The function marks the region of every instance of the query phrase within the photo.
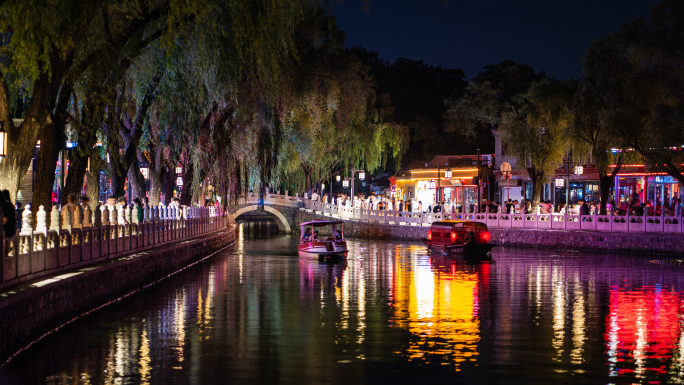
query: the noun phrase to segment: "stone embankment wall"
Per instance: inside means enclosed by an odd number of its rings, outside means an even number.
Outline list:
[[[511,229],[490,228],[493,242],[503,246],[533,247],[547,249],[610,252],[651,254],[684,255],[684,234],[606,232],[567,230]],[[427,235],[428,227],[403,226],[374,223],[347,221],[344,228],[345,236],[352,238],[407,240],[419,241]],[[298,223],[319,219],[330,220],[330,218],[300,211],[298,215]]]
[[[226,229],[191,239],[122,257],[84,268],[74,270],[78,275],[62,279],[40,287],[30,286],[30,282],[15,289],[16,294],[3,294],[0,298],[0,364],[5,362],[18,351],[47,333],[77,317],[147,286],[234,243],[235,239],[235,227],[228,227]]]

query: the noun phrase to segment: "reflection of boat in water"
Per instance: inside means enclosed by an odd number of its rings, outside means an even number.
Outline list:
[[[303,292],[310,292],[312,296],[316,293],[320,294],[321,288],[326,288],[326,292],[334,292],[335,288],[341,284],[344,273],[347,267],[347,262],[346,258],[314,259],[316,258],[299,258],[300,286]]]
[[[432,253],[430,256],[430,262],[434,270],[445,272],[450,272],[454,270],[464,270],[466,266],[470,266],[482,264],[488,264],[492,263],[492,258],[490,253],[465,253],[461,254],[443,253]]]
[[[323,257],[327,258],[332,257],[346,257],[348,252],[347,245],[344,238],[343,227],[343,221],[334,221],[317,220],[309,222],[300,223],[301,234],[298,249],[300,256],[315,257]],[[331,230],[331,237],[319,236],[318,233],[319,229],[325,228],[329,226]]]
[[[486,224],[477,222],[446,220],[433,223],[427,235],[422,241],[427,245],[430,252],[438,252],[454,254],[487,254],[496,244],[491,243],[491,234],[488,230]]]

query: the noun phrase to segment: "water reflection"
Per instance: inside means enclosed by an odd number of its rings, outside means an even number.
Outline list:
[[[393,300],[395,304],[395,324],[406,329],[412,333],[408,347],[401,354],[407,356],[410,361],[421,361],[428,363],[436,361],[445,364],[453,363],[456,370],[460,370],[460,363],[464,361],[477,361],[477,344],[480,338],[478,314],[478,297],[479,269],[489,269],[489,263],[479,264],[477,268],[438,254],[431,258],[422,247],[409,248],[411,264],[406,265],[400,264],[396,266],[394,274],[396,281],[393,293]]]
[[[0,370],[0,384],[94,384],[329,383],[414,383],[429,378],[439,382],[496,383],[503,378],[512,383],[684,383],[684,294],[681,267],[656,265],[641,257],[561,253],[501,248],[489,259],[468,259],[427,254],[424,248],[414,243],[351,240],[349,259],[322,261],[296,256],[296,237],[274,237],[259,226],[241,226],[235,248],[69,326],[41,342]]]

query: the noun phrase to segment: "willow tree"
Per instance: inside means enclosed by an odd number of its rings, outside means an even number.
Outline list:
[[[568,133],[573,121],[571,106],[575,90],[570,86],[563,84],[552,79],[546,79],[535,83],[531,86],[528,95],[529,105],[521,110],[504,113],[500,130],[504,139],[508,144],[512,155],[516,157],[517,165],[526,169],[533,186],[532,206],[537,207],[540,201],[542,185],[562,162],[568,148]]]
[[[373,87],[373,81],[366,69],[356,57],[343,49],[343,33],[336,28],[328,16],[321,12],[310,14],[298,30],[299,49],[303,53],[292,75],[292,84],[282,95],[282,134],[284,139],[282,153],[278,161],[281,179],[293,182],[302,177],[301,184],[306,190],[326,179],[334,169],[352,166],[372,171],[384,165],[388,158],[399,161],[408,144],[408,132],[405,126],[393,123],[391,103],[386,96],[378,98]]]
[[[120,0],[82,2],[73,0],[46,2],[35,0],[10,0],[0,4],[0,11],[4,16],[0,22],[0,32],[5,33],[3,66],[0,70],[0,118],[8,133],[8,155],[0,166],[0,186],[10,189],[14,200],[21,179],[29,166],[34,147],[41,134],[53,131],[63,133],[74,84],[90,69],[99,63],[97,58],[107,57],[114,68],[109,68],[109,74],[122,73],[147,45],[159,40],[168,48],[174,45],[178,37],[194,25],[202,26],[198,30],[225,43],[222,50],[216,51],[215,60],[221,59],[227,74],[242,77],[256,73],[263,79],[277,77],[289,46],[291,33],[299,15],[308,4],[305,0],[269,1],[227,0],[218,1],[202,0],[189,3],[175,0],[147,0],[135,2]],[[60,150],[63,135],[41,143],[47,156],[48,146]],[[13,114],[13,104],[19,95],[29,102],[25,110]],[[12,117],[24,119],[22,124],[15,127]],[[38,174],[48,172],[39,162]]]

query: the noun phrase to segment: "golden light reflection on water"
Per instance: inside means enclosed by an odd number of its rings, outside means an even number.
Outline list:
[[[147,331],[145,327],[143,327],[141,337],[141,344],[139,352],[140,358],[138,362],[139,368],[140,380],[140,384],[145,385],[149,385],[151,378],[151,370],[150,364],[151,360],[150,357],[149,340],[147,336]],[[145,322],[143,319],[143,326]]]
[[[410,361],[420,360],[426,362],[440,361],[444,364],[452,363],[458,372],[462,363],[466,361],[476,361],[478,356],[477,345],[480,339],[480,322],[477,317],[478,289],[479,276],[477,272],[461,270],[453,264],[447,272],[443,272],[439,269],[432,269],[430,257],[413,252],[411,264],[407,266],[395,264],[395,275],[394,298],[396,323],[411,332],[413,336],[404,352]]]
[[[176,297],[174,303],[175,307],[174,312],[175,316],[174,319],[177,345],[175,346],[176,358],[179,365],[175,366],[174,369],[181,369],[184,358],[185,334],[185,313],[186,293],[183,289]]]

